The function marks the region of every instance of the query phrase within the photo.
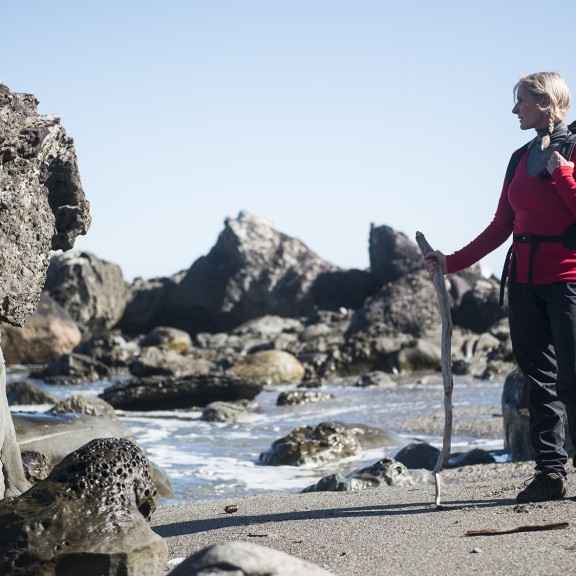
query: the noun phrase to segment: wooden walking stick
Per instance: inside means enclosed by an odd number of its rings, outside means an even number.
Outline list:
[[[435,504],[440,507],[440,472],[447,463],[451,453],[452,419],[452,399],[453,381],[451,359],[451,341],[453,329],[448,294],[445,287],[443,271],[439,263],[438,269],[432,279],[435,288],[441,316],[442,323],[441,366],[443,379],[444,397],[445,420],[443,436],[443,445],[433,472],[436,489]],[[416,232],[416,241],[423,256],[427,254],[433,250],[421,232]]]

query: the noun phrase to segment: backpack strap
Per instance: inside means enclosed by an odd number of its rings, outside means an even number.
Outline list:
[[[572,156],[574,149],[576,145],[576,133],[572,132],[566,139],[562,145],[560,151],[561,154],[566,160],[571,161]]]
[[[515,174],[516,170],[521,158],[526,151],[534,144],[535,138],[514,152],[511,157],[507,169],[505,178],[507,183],[510,184]]]

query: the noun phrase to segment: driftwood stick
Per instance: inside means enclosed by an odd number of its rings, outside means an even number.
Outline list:
[[[448,294],[446,290],[443,272],[440,265],[432,280],[435,288],[441,316],[442,324],[441,363],[444,392],[444,398],[445,420],[443,436],[443,446],[433,472],[436,488],[435,504],[440,507],[440,472],[447,463],[451,453],[452,421],[452,400],[453,380],[451,360],[451,341],[453,330]],[[416,232],[416,241],[424,257],[427,253],[434,251],[421,232]]]
[[[553,522],[541,524],[535,524],[523,525],[510,528],[491,529],[473,530],[465,532],[465,536],[476,536],[495,535],[516,533],[521,532],[538,531],[569,528],[569,522],[561,521],[563,522]]]

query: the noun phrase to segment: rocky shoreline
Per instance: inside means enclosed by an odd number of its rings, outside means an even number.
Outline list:
[[[0,309],[2,348],[8,365],[35,365],[29,379],[12,383],[1,403],[0,450],[3,466],[0,488],[0,571],[18,576],[83,574],[88,561],[94,574],[163,574],[169,546],[172,560],[180,548],[189,555],[206,541],[269,537],[265,531],[273,524],[279,548],[344,574],[422,573],[438,547],[420,545],[425,532],[435,533],[438,518],[443,518],[442,543],[447,534],[461,535],[461,527],[471,524],[469,510],[507,510],[510,491],[501,474],[528,471],[525,464],[497,464],[478,452],[454,463],[456,472],[446,472],[446,483],[457,478],[454,509],[441,516],[431,512],[402,460],[385,459],[351,476],[323,479],[313,493],[253,498],[224,511],[227,527],[215,503],[159,513],[155,534],[145,521],[154,516],[158,492],[167,485],[141,450],[112,425],[116,410],[185,410],[201,407],[214,418],[233,418],[254,408],[252,402],[264,386],[289,385],[295,389],[282,402],[323,402],[322,384],[340,378],[350,386],[396,389],[406,378],[434,382],[440,362],[440,320],[434,287],[423,270],[420,252],[413,240],[387,226],[371,225],[368,240],[370,268],[343,270],[320,258],[301,241],[274,229],[266,220],[246,211],[227,219],[214,247],[188,268],[169,277],[126,282],[119,267],[92,254],[72,250],[76,236],[87,233],[90,223],[89,206],[82,189],[72,139],[67,136],[57,115],[38,115],[33,95],[13,93],[0,82],[0,112],[5,130],[0,135],[0,179],[4,216],[0,223],[4,281]],[[459,433],[503,436],[505,452],[512,461],[530,461],[524,380],[515,369],[506,318],[508,308],[499,306],[499,281],[484,277],[476,267],[446,278],[453,321],[452,368],[455,375],[475,379],[504,381],[501,406],[461,411],[454,424]],[[300,427],[276,441],[262,459],[293,465],[341,458],[386,441],[386,434],[374,427],[329,421]],[[80,383],[115,380],[97,399],[71,398],[47,412],[20,419],[17,437],[7,403],[39,402],[33,379],[72,386]],[[327,574],[324,569],[281,558],[274,569],[259,570],[272,550],[261,553],[235,546],[234,553],[252,563],[255,572],[283,575]],[[420,419],[395,418],[396,429],[439,433],[444,419],[435,406]],[[534,518],[557,517],[567,507],[559,503],[530,508]],[[442,572],[465,574],[472,565],[496,574],[492,560],[478,566],[461,556],[455,569]],[[434,448],[416,442],[408,458],[424,450],[425,469],[434,458]],[[400,549],[417,548],[427,553],[426,564],[420,554],[394,555]],[[395,496],[383,509],[379,501],[383,494]],[[0,371],[0,391],[5,395],[5,370]],[[521,538],[527,557],[535,552]],[[190,561],[209,562],[210,553]],[[349,492],[322,492],[328,486]],[[381,547],[384,537],[394,548]],[[509,566],[507,555],[497,562]],[[24,478],[19,453],[26,464]]]

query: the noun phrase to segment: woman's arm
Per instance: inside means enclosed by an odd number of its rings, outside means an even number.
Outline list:
[[[569,162],[560,154],[556,151],[552,155],[547,165],[547,168],[552,177],[558,192],[568,208],[576,216],[576,182],[574,179],[574,162]]]

